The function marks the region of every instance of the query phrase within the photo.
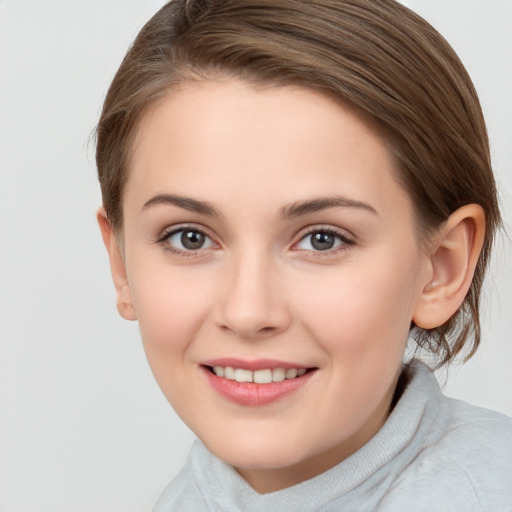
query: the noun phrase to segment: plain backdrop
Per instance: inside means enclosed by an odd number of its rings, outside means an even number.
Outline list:
[[[0,512],[149,512],[159,493],[183,463],[193,436],[178,419],[158,389],[145,360],[136,325],[118,318],[106,255],[95,221],[95,211],[101,202],[89,136],[97,121],[105,91],[130,42],[144,22],[165,2],[155,0],[0,0]],[[512,2],[508,0],[403,0],[435,25],[453,45],[470,71],[479,92],[487,120],[505,220],[510,233],[512,224],[512,30]],[[462,368],[450,371],[446,393],[512,415],[512,262],[510,242],[503,236],[495,258],[484,301],[484,343],[475,357]]]

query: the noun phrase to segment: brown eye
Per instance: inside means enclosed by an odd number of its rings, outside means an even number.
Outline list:
[[[334,247],[336,241],[336,237],[329,233],[322,232],[318,232],[311,235],[311,244],[314,249],[321,251],[330,249]]]
[[[340,233],[328,230],[317,229],[308,233],[301,239],[297,245],[298,249],[317,252],[327,251],[338,248],[338,247],[351,245],[353,242]]]
[[[181,243],[183,247],[189,250],[196,250],[201,248],[204,244],[206,239],[205,235],[200,232],[196,231],[183,231],[181,235]]]
[[[174,250],[183,252],[192,251],[196,251],[213,247],[214,245],[213,241],[204,233],[198,229],[182,228],[174,231],[163,237],[162,242],[170,246]]]

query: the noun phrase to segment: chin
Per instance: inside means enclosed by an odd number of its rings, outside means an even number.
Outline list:
[[[224,439],[220,442],[216,442],[208,443],[203,440],[203,442],[212,453],[225,462],[237,468],[257,470],[285,468],[299,463],[309,457],[302,446],[302,450],[298,451],[297,447],[301,445],[300,443],[286,441],[282,439],[255,438],[251,436],[241,439]]]

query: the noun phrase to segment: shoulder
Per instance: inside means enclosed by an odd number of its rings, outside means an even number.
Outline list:
[[[196,512],[206,512],[210,510],[207,499],[202,493],[197,482],[196,475],[196,467],[202,457],[201,451],[197,448],[197,441],[193,446],[190,452],[186,463],[176,476],[163,491],[151,512],[188,512],[192,511]]]
[[[449,398],[444,398],[450,411],[450,422],[445,435],[449,438],[453,435],[457,434],[473,436],[478,435],[492,445],[512,445],[512,418],[498,412],[475,406],[461,400]]]
[[[184,467],[180,472],[163,491],[153,509],[152,512],[185,512],[194,510],[199,512],[208,510],[207,503],[203,498],[193,477]]]
[[[442,435],[432,443],[426,444],[411,463],[403,470],[389,494],[390,501],[416,503],[414,510],[479,511],[508,512],[512,511],[512,419],[499,413],[471,405],[459,400],[444,398],[444,409],[449,414]]]
[[[152,512],[221,512],[227,510],[241,510],[238,504],[238,500],[249,487],[232,467],[215,456],[196,438],[191,448],[186,463],[179,473],[164,490],[155,505]]]
[[[504,476],[508,476],[508,483],[512,482],[512,418],[506,416],[497,412],[474,406],[459,400],[446,398],[446,402],[450,412],[448,424],[444,434],[435,445],[426,447],[426,451],[430,453],[436,460],[451,461],[456,464],[469,475],[487,484]],[[508,486],[512,489],[512,485]]]

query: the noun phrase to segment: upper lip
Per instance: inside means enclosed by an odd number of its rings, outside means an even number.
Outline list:
[[[213,367],[217,366],[226,367],[230,367],[254,371],[265,369],[274,369],[278,368],[289,369],[311,368],[309,366],[298,363],[284,361],[272,359],[261,359],[247,360],[228,357],[230,358],[221,358],[208,360],[201,363],[204,366],[208,366]]]

